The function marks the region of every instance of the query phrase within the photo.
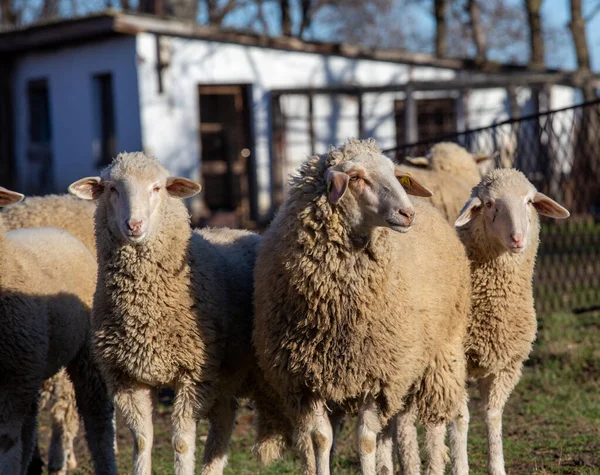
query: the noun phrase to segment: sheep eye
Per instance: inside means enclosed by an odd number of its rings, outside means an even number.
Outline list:
[[[487,202],[486,205],[487,208],[491,208],[493,204],[492,202]]]
[[[158,192],[160,191],[160,186],[156,186],[153,188],[153,192],[157,193]]]
[[[531,206],[533,202],[530,198],[527,202],[527,205],[530,206]]]
[[[119,194],[119,193],[115,186],[110,186],[109,188],[110,192],[115,194],[117,197]]]
[[[350,177],[350,181],[357,181],[359,178],[359,176],[357,175],[351,175]]]

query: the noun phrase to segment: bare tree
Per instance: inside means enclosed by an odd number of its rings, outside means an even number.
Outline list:
[[[471,30],[476,52],[475,56],[476,62],[483,63],[486,59],[487,54],[486,37],[482,24],[481,13],[481,7],[478,0],[469,0],[467,5]]]
[[[301,10],[301,22],[298,31],[298,37],[302,38],[307,30],[309,29],[312,23],[312,8],[313,0],[301,0],[300,4]]]
[[[530,66],[534,69],[541,69],[545,66],[544,43],[540,10],[541,10],[542,0],[526,0],[526,6],[528,17],[530,40],[530,51],[531,55],[530,60]]]
[[[436,56],[441,57],[447,56],[446,38],[447,32],[446,12],[447,8],[447,0],[434,0],[434,14],[436,23],[435,46],[435,52]]]
[[[288,37],[292,36],[292,22],[289,1],[287,0],[279,0],[280,12],[281,18],[280,16],[281,34],[284,36],[288,36]]]
[[[16,13],[14,9],[12,0],[1,0],[0,7],[0,12],[1,16],[0,21],[0,25],[7,26],[11,26],[17,24],[17,17]]]
[[[590,100],[596,97],[594,89],[590,83],[591,69],[589,51],[586,36],[586,24],[582,12],[582,0],[571,0],[570,4],[571,20],[569,24],[574,44],[578,67],[578,73],[582,82],[582,90],[585,100]]]
[[[47,19],[54,18],[58,17],[60,12],[59,7],[59,0],[44,0],[42,8],[42,18]]]

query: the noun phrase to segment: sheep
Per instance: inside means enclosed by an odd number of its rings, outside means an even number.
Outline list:
[[[233,427],[236,409],[235,396],[244,395],[255,363],[251,347],[253,270],[259,236],[248,231],[207,229],[191,231],[188,213],[182,200],[200,192],[200,185],[188,179],[170,176],[156,159],[135,152],[119,154],[100,176],[84,178],[70,185],[69,191],[79,198],[97,201],[95,223],[99,270],[93,309],[93,334],[95,354],[111,392],[134,437],[134,474],[151,474],[151,454],[153,439],[152,412],[154,389],[160,386],[175,387],[175,397],[172,423],[175,470],[177,474],[194,474],[196,425],[199,418],[208,417],[210,426],[204,453],[202,474],[222,473],[227,460],[227,448]]]
[[[468,198],[472,189],[481,179],[478,167],[478,161],[487,160],[488,156],[476,158],[459,145],[448,142],[442,142],[433,146],[426,157],[407,158],[408,165],[400,165],[400,169],[413,175],[432,191],[434,195],[428,200],[442,212],[449,222],[453,223],[458,215],[464,203]]]
[[[465,347],[469,380],[478,381],[486,416],[488,447],[488,470],[491,475],[505,474],[502,446],[502,412],[508,397],[520,379],[523,362],[527,359],[536,336],[537,327],[532,288],[532,280],[539,239],[539,215],[560,219],[569,217],[569,212],[557,203],[537,190],[520,171],[513,169],[499,169],[491,171],[473,190],[472,194],[456,221],[457,232],[466,249],[470,261],[472,285],[472,304]],[[468,472],[466,450],[469,413],[465,403],[450,428],[457,462],[454,473]]]
[[[6,231],[23,228],[52,227],[66,230],[79,239],[95,255],[95,241],[93,223],[94,205],[69,195],[47,195],[42,197],[30,197],[19,203],[3,209],[2,216]],[[52,423],[52,433],[49,454],[48,466],[50,473],[62,473],[67,468],[72,470],[78,467],[73,447],[73,443],[79,429],[79,416],[77,410],[74,388],[65,371],[61,371],[43,384],[40,399],[40,410],[50,403]],[[33,458],[40,458],[37,450]]]
[[[292,421],[302,457],[303,473],[327,474],[333,435],[327,408],[334,404],[348,413],[358,414],[357,437],[363,474],[375,474],[377,461],[375,451],[377,434],[393,416],[404,409],[404,398],[412,392],[430,394],[427,424],[431,429],[427,446],[429,471],[442,474],[445,461],[445,423],[454,417],[465,396],[465,366],[463,344],[469,305],[470,278],[466,253],[452,228],[432,206],[419,200],[409,201],[407,195],[428,196],[432,194],[415,179],[399,171],[372,141],[351,140],[340,147],[306,160],[291,181],[287,198],[262,238],[255,268],[255,322],[253,336],[258,361],[266,379],[285,406],[286,416]]]
[[[47,195],[39,197],[29,197],[19,204],[8,207],[2,211],[5,226],[7,230],[25,228],[52,227],[66,230],[86,245],[95,257],[96,252],[93,219],[95,207],[92,203],[80,200],[70,195]]]
[[[47,195],[39,197],[27,197],[21,202],[2,209],[2,217],[7,231],[24,228],[51,227],[66,230],[86,245],[92,254],[96,255],[94,228],[94,218],[95,204],[81,200],[69,194],[63,195]],[[52,432],[48,458],[48,468],[51,473],[62,473],[67,469],[74,470],[77,466],[73,445],[79,429],[79,416],[76,405],[76,400],[73,386],[65,371],[61,371],[43,384],[40,399],[40,410],[49,404],[52,421]],[[116,430],[115,426],[114,450],[118,453]],[[33,456],[41,461],[38,450]]]
[[[27,229],[6,231],[0,214],[0,317],[2,321],[2,332],[0,336],[0,473],[26,473],[36,442],[36,425],[39,391],[43,382],[65,367],[75,386],[77,402],[83,413],[87,439],[97,473],[117,473],[112,442],[113,437],[112,416],[113,407],[99,372],[91,357],[89,342],[89,314],[95,283],[96,263],[86,246],[67,232],[51,228]],[[0,187],[0,207],[20,202],[24,196]]]

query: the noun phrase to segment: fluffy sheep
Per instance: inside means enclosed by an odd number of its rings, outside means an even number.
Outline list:
[[[436,208],[440,210],[450,223],[454,223],[463,205],[470,195],[471,190],[481,179],[476,158],[459,145],[444,141],[433,146],[426,157],[412,158],[407,158],[408,165],[400,165],[401,170],[409,173],[420,181],[432,191],[433,195],[429,200]]]
[[[469,305],[469,269],[465,252],[453,229],[430,204],[417,200],[412,204],[407,195],[430,196],[430,191],[402,172],[369,141],[352,140],[329,153],[307,159],[291,182],[288,196],[262,240],[255,269],[255,325],[253,337],[259,364],[273,390],[277,392],[295,428],[305,473],[329,474],[329,459],[333,435],[328,413],[330,403],[358,416],[357,436],[363,474],[376,473],[376,437],[392,416],[404,409],[404,398],[412,392],[430,394],[426,423],[435,439],[428,442],[428,465],[432,473],[443,473],[445,461],[444,424],[454,417],[464,398],[465,366],[463,344]]]
[[[210,427],[204,453],[203,473],[221,473],[227,461],[227,448],[234,422],[236,409],[235,396],[245,394],[254,361],[251,345],[253,270],[259,236],[248,231],[207,229],[191,232],[188,212],[181,199],[193,196],[200,190],[200,185],[186,178],[173,177],[154,159],[138,153],[121,153],[100,176],[81,179],[70,186],[69,191],[82,199],[97,200],[95,219],[99,274],[93,310],[94,349],[103,373],[115,400],[134,436],[134,474],[150,474],[153,437],[152,415],[154,390],[160,386],[172,386],[176,391],[172,423],[176,474],[194,474],[196,424],[200,418],[209,417]]]
[[[95,206],[70,195],[47,195],[42,197],[29,197],[19,203],[3,209],[2,216],[7,231],[24,228],[52,227],[66,230],[83,242],[95,256],[95,242],[93,220]],[[78,467],[73,447],[73,443],[79,429],[79,418],[73,386],[65,371],[61,371],[43,384],[40,399],[40,410],[49,405],[52,422],[52,433],[48,457],[48,468],[51,473],[63,473],[67,468],[71,470]],[[33,458],[40,458],[37,450]]]
[[[113,407],[99,372],[91,358],[89,341],[90,309],[95,283],[96,263],[89,250],[78,240],[67,232],[51,228],[25,229],[7,232],[0,214],[0,317],[2,324],[0,341],[0,473],[25,473],[36,443],[36,425],[39,391],[44,381],[65,367],[75,386],[77,402],[83,413],[88,443],[97,473],[117,473],[112,444],[114,434],[112,424]],[[0,188],[0,206],[14,204],[24,197],[20,194]]]
[[[95,208],[94,204],[69,195],[48,195],[39,197],[27,197],[23,202],[9,207],[2,211],[5,227],[9,230],[24,228],[51,227],[62,229],[67,231],[86,245],[94,256],[96,252],[93,219]]]
[[[488,440],[488,470],[491,475],[505,474],[502,447],[501,419],[504,406],[510,394],[520,379],[523,362],[528,358],[537,329],[532,288],[532,280],[539,239],[539,214],[558,219],[569,217],[569,212],[550,198],[537,191],[522,173],[513,169],[499,169],[491,172],[476,186],[456,222],[458,234],[466,249],[470,261],[472,285],[472,304],[465,347],[469,378],[477,381],[485,409]],[[469,414],[465,403],[452,427],[453,450],[457,459],[456,474],[468,471],[466,449]]]

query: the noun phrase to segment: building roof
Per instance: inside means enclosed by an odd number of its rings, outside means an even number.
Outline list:
[[[8,28],[0,32],[0,55],[5,54],[23,53],[29,50],[55,48],[77,44],[88,41],[97,41],[108,37],[132,35],[145,32],[157,34],[292,51],[339,56],[356,59],[364,59],[459,70],[463,70],[520,76],[523,84],[545,81],[575,86],[578,81],[576,72],[552,69],[533,71],[526,66],[493,62],[477,63],[472,59],[439,58],[428,54],[408,52],[402,49],[357,46],[341,43],[329,43],[306,41],[288,37],[275,37],[236,30],[230,30],[144,14],[122,12],[114,10],[108,10],[100,13],[79,17],[40,22],[28,26]],[[600,82],[600,75],[595,75],[594,79]]]

